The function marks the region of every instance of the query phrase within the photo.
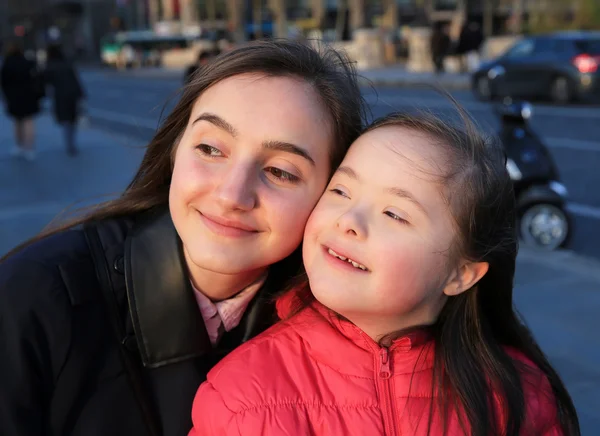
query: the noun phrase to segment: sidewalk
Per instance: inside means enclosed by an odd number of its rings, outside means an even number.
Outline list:
[[[415,87],[421,85],[433,85],[440,86],[448,90],[468,90],[471,88],[470,77],[467,73],[448,73],[436,74],[432,72],[415,72],[407,71],[405,67],[401,65],[396,65],[376,69],[360,71],[362,85],[406,87]]]
[[[367,70],[358,70],[362,86],[382,86],[413,87],[421,85],[437,85],[449,90],[469,90],[471,86],[469,74],[463,73],[448,73],[436,74],[432,72],[409,72],[402,64]],[[118,71],[113,69],[106,68],[94,70],[108,75],[113,74],[120,75],[124,77],[132,77],[149,79],[182,80],[184,69],[180,68],[162,68],[143,68],[139,69]],[[93,68],[87,68],[86,71],[93,71]]]
[[[63,143],[62,132],[48,113],[41,114],[36,120],[36,139],[37,157],[35,161],[30,162],[10,156],[10,149],[13,144],[13,125],[1,111],[0,116],[0,255],[23,240],[37,233],[57,214],[78,202],[78,206],[107,199],[103,196],[119,193],[129,182],[142,156],[141,144],[139,140],[116,135],[98,130],[92,127],[80,131],[78,137],[80,152],[77,157],[67,156]]]

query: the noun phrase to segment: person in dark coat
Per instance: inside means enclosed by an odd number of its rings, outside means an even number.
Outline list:
[[[463,66],[463,70],[470,72],[474,71],[479,65],[479,52],[484,41],[484,37],[480,24],[473,21],[464,25],[461,31],[457,48],[457,54],[462,56]]]
[[[85,95],[83,88],[76,71],[72,64],[66,60],[64,54],[59,46],[53,45],[48,48],[47,53],[47,65],[44,74],[45,82],[52,90],[54,115],[57,122],[61,125],[64,132],[65,142],[67,153],[72,156],[77,154],[78,150],[76,143],[76,129],[82,100],[84,99]]]
[[[230,351],[268,327],[275,319],[273,297],[300,269],[299,247],[306,221],[351,142],[360,134],[365,112],[355,69],[344,56],[324,47],[322,52],[303,44],[286,41],[257,41],[227,53],[184,89],[178,103],[152,139],[136,175],[122,195],[14,249],[0,261],[0,435],[7,436],[59,435],[64,436],[144,435],[185,436],[192,426],[191,411],[194,394],[210,368]]]
[[[450,47],[450,38],[446,30],[445,26],[437,22],[433,29],[430,48],[431,48],[432,59],[434,64],[435,72],[438,73],[444,72],[444,62],[445,58],[448,54]]]
[[[13,119],[16,143],[11,152],[15,156],[24,157],[28,160],[35,160],[34,139],[34,118],[40,111],[39,101],[43,96],[43,84],[35,62],[26,58],[20,46],[16,42],[8,44],[5,58],[0,73],[0,86],[3,96],[7,115]]]

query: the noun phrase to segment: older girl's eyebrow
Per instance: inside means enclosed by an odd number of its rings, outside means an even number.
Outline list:
[[[308,151],[297,145],[285,141],[269,140],[265,140],[262,144],[263,148],[270,150],[280,151],[297,155],[305,159],[312,165],[316,165],[314,160]],[[227,132],[235,139],[239,134],[235,127],[224,119],[216,114],[206,112],[199,115],[192,124],[194,124],[200,121],[205,121],[212,124],[218,128]]]
[[[223,130],[230,134],[234,138],[238,136],[238,132],[231,124],[221,117],[215,114],[205,112],[201,114],[196,118],[192,124],[194,124],[200,121],[205,121],[210,123],[222,130]]]

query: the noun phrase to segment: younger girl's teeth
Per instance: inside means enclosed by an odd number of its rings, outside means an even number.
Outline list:
[[[334,257],[335,257],[343,261],[345,261],[351,264],[356,268],[366,271],[368,269],[367,268],[351,259],[345,257],[338,254],[334,251],[332,249],[328,249],[328,253]]]
[[[338,258],[346,262],[347,258],[338,254],[334,251],[332,249],[328,249],[328,253],[333,256]]]

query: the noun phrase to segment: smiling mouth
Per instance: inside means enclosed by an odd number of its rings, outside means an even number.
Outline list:
[[[329,253],[328,254],[338,259],[346,262],[350,264],[355,268],[359,269],[363,271],[369,271],[369,269],[363,265],[351,259],[337,253],[329,247],[327,251]]]
[[[198,211],[200,217],[208,228],[214,233],[221,236],[230,237],[242,237],[259,234],[258,230],[243,223],[235,221],[224,219],[220,217],[203,213]]]

